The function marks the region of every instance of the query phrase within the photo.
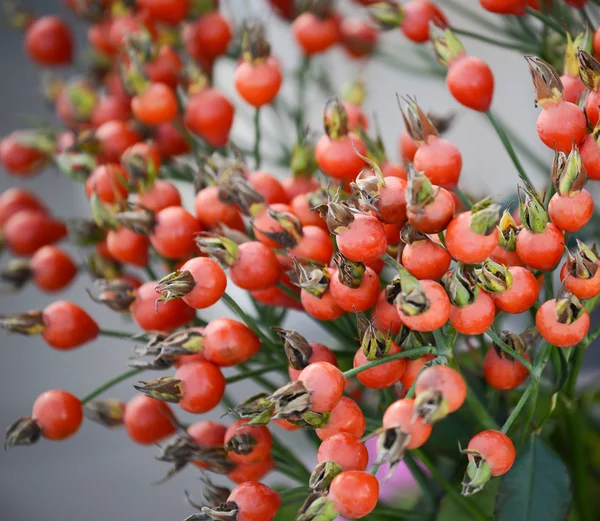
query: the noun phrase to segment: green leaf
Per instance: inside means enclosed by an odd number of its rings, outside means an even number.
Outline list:
[[[471,496],[463,498],[466,503],[470,503],[476,507],[487,516],[491,517],[494,512],[494,507],[501,479],[493,478],[484,488],[481,492]],[[459,502],[447,494],[442,500],[436,521],[470,521],[474,519],[471,513],[465,508],[463,503]]]
[[[495,521],[564,521],[568,517],[571,507],[572,494],[571,489],[571,482],[567,467],[546,443],[536,436],[522,448],[512,468],[502,479],[497,497]]]

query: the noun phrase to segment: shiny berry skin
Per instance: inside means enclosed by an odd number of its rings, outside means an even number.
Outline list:
[[[195,311],[190,307],[181,299],[176,299],[156,304],[159,295],[154,291],[157,281],[149,281],[138,288],[136,293],[137,297],[130,309],[134,322],[142,329],[146,331],[157,331],[170,332],[187,324],[195,318]]]
[[[270,205],[280,203],[287,204],[289,199],[282,185],[274,175],[263,171],[259,171],[249,174],[248,179],[253,188],[264,197],[266,203]]]
[[[196,234],[202,231],[202,227],[199,221],[183,208],[179,206],[174,206],[163,209],[156,214],[156,222],[153,233],[150,236],[150,241],[152,245],[160,255],[170,259],[179,259],[189,257],[197,251],[195,240]]]
[[[6,246],[15,254],[25,256],[34,254],[37,250],[46,245],[55,243],[65,237],[67,233],[66,226],[61,222],[53,218],[38,210],[24,210],[15,214],[5,222],[3,229],[3,239]]]
[[[525,228],[522,229],[517,236],[516,247],[517,253],[524,263],[531,268],[544,271],[552,270],[558,263],[562,257],[564,250],[565,243],[563,234],[559,228],[552,223],[548,223],[544,232],[538,233],[534,233]]]
[[[451,94],[460,104],[479,112],[484,112],[488,110],[492,102],[494,87],[494,76],[488,64],[479,58],[472,56],[465,56],[451,62],[446,78],[446,83]]]
[[[357,288],[351,288],[340,282],[337,272],[331,277],[329,291],[336,304],[345,311],[353,313],[354,309],[359,312],[364,311],[372,307],[377,301],[380,290],[380,282],[376,273],[367,266],[360,286]]]
[[[339,26],[340,38],[342,44],[347,54],[353,58],[361,58],[367,56],[373,51],[377,44],[379,39],[379,32],[366,22],[360,19],[344,18]]]
[[[375,389],[383,389],[394,385],[402,376],[406,368],[406,359],[397,359],[377,366],[357,374],[356,377],[365,387]],[[361,348],[359,348],[354,356],[353,367],[356,368],[369,363]],[[399,353],[402,351],[395,343],[392,343],[388,356]]]
[[[245,464],[239,464],[226,476],[232,481],[239,484],[247,482],[261,479],[270,472],[275,469],[275,462],[272,456],[270,455],[265,459],[255,463]]]
[[[154,444],[164,439],[174,433],[176,429],[170,418],[171,414],[171,410],[168,404],[152,398],[142,395],[138,395],[131,399],[126,406],[124,418],[124,426],[129,437],[136,443],[142,445],[149,445]]]
[[[428,238],[423,240],[419,240],[405,246],[402,252],[402,264],[412,275],[421,280],[425,279],[438,280],[448,271],[452,258],[448,250]]]
[[[586,136],[587,124],[585,115],[581,109],[575,104],[564,101],[557,104],[546,107],[540,114],[537,121],[537,128],[538,134],[543,143],[548,147],[568,154],[571,151],[573,144],[579,145]]]
[[[350,398],[342,396],[339,402],[332,410],[328,424],[321,428],[316,429],[317,436],[323,441],[334,435],[341,433],[347,433],[357,438],[362,437],[366,428],[366,421],[360,408],[356,402]]]
[[[340,252],[349,259],[356,262],[363,262],[377,259],[385,253],[387,248],[387,242],[385,230],[383,224],[377,218],[370,215],[359,214],[355,214],[354,219],[347,228],[340,233],[337,237],[337,244]]]
[[[318,452],[318,463],[322,463],[328,461],[332,461],[338,464],[342,469],[342,471],[349,471],[356,470],[361,471],[366,469],[369,457],[368,452],[364,444],[355,436],[345,432],[331,436],[321,443]]]
[[[30,59],[40,65],[45,66],[58,66],[67,65],[72,61],[73,53],[73,41],[71,31],[64,21],[56,16],[45,16],[36,19],[27,27],[25,35],[25,49]]]
[[[418,331],[424,332],[433,331],[440,328],[448,321],[450,313],[450,301],[444,289],[439,283],[429,280],[421,280],[420,284],[429,301],[429,307],[425,312],[418,315],[410,316],[404,313],[398,305],[397,309],[401,320],[408,328]]]
[[[600,260],[598,263],[598,269],[592,278],[579,278],[569,273],[567,263],[564,263],[560,272],[560,277],[561,281],[564,281],[566,289],[580,299],[589,299],[594,297],[600,293]]]
[[[189,271],[193,277],[195,285],[191,291],[186,295],[182,299],[186,304],[195,309],[202,309],[210,307],[220,299],[225,291],[227,286],[227,278],[222,268],[214,260],[203,257],[198,257],[190,260],[181,266],[180,271]]]
[[[503,246],[497,245],[493,252],[490,255],[490,259],[500,264],[502,264],[508,267],[513,266],[519,266],[523,267],[525,266],[523,262],[518,255],[516,251],[510,251],[506,250]]]
[[[164,84],[175,91],[178,85],[183,64],[179,56],[174,49],[167,45],[162,45],[158,50],[155,57],[144,65],[145,72],[152,83]]]
[[[562,196],[556,193],[551,199],[548,208],[548,213],[552,221],[557,227],[566,232],[576,232],[583,228],[590,220],[594,211],[594,202],[589,192],[584,188],[569,195]]]
[[[337,367],[337,359],[334,353],[330,349],[323,345],[315,342],[309,342],[312,352],[308,360],[308,365],[318,362],[327,362]],[[302,370],[289,367],[288,372],[291,381],[296,381]]]
[[[244,324],[235,320],[224,318],[220,318],[211,321],[205,328],[205,336],[203,344],[203,351],[205,358],[219,366],[225,367],[239,364],[248,360],[260,350],[261,344],[259,338]]]
[[[367,153],[366,148],[363,142],[357,135],[351,133],[344,137],[339,139],[331,139],[328,135],[323,135],[318,141],[315,150],[315,155],[318,166],[323,172],[333,178],[352,182],[365,166],[364,161],[354,152],[354,146],[363,157]]]
[[[10,188],[2,193],[0,196],[0,227],[3,227],[6,222],[14,215],[21,211],[29,210],[30,211],[38,211],[42,213],[48,213],[42,202],[32,193],[26,190],[18,188]]]
[[[426,234],[434,234],[443,231],[454,216],[455,208],[455,201],[451,194],[443,188],[439,188],[434,185],[433,190],[437,194],[433,202],[417,210],[413,210],[409,205],[407,208],[407,213],[408,221],[420,232]]]
[[[389,331],[393,334],[397,334],[402,326],[402,322],[395,306],[386,300],[386,292],[384,288],[380,293],[374,308],[372,318],[373,318],[375,327],[381,332],[386,333]]]
[[[380,189],[376,206],[382,221],[387,224],[394,224],[401,226],[405,224],[407,219],[406,210],[406,199],[405,194],[407,184],[405,180],[399,177],[389,177],[385,179],[386,185]]]
[[[576,320],[570,324],[563,324],[558,321],[556,314],[556,300],[552,299],[545,302],[538,310],[536,314],[536,326],[541,336],[549,343],[558,347],[564,348],[571,347],[581,342],[588,332],[590,325],[590,318],[587,311],[583,310],[582,314]]]
[[[326,51],[338,41],[340,36],[338,22],[334,16],[329,16],[323,19],[310,12],[305,12],[296,18],[292,24],[292,31],[297,42],[305,55],[310,56]]]
[[[149,190],[136,194],[135,199],[137,203],[155,212],[160,212],[161,210],[170,206],[181,206],[181,197],[179,191],[176,186],[169,182],[161,179],[157,179]]]
[[[235,503],[237,507],[236,521],[272,521],[276,514],[281,504],[281,498],[279,494],[264,484],[253,481],[246,481],[235,488],[228,497],[227,502]]]
[[[162,164],[162,160],[160,152],[157,146],[152,142],[140,142],[133,145],[124,152],[121,158],[121,165],[125,167],[126,163],[133,160],[142,161],[145,166],[148,170],[153,169],[156,173]]]
[[[596,91],[590,91],[587,96],[585,106],[585,111],[590,125],[593,129],[596,126],[600,118],[600,93]],[[577,101],[568,100],[574,103]],[[586,141],[587,137],[583,140]],[[585,91],[585,85],[584,87],[584,93]],[[593,135],[591,139],[593,140]]]
[[[324,293],[319,299],[303,289],[300,294],[301,302],[304,309],[310,316],[319,320],[327,321],[336,319],[343,315],[345,311],[339,306],[329,290]]]
[[[577,104],[579,100],[583,98],[587,90],[586,86],[582,81],[579,76],[572,76],[567,73],[560,76],[560,79],[564,89],[563,93],[563,97],[565,101]],[[596,106],[595,114],[597,123],[598,110]],[[595,125],[590,118],[590,123],[592,127]],[[586,111],[588,105],[586,99]]]
[[[331,484],[328,496],[333,502],[335,510],[342,516],[348,519],[356,519],[364,517],[371,513],[377,504],[379,495],[379,482],[375,476],[365,471],[347,471],[339,474],[335,477]]]
[[[183,382],[183,393],[178,405],[184,410],[191,413],[196,414],[208,412],[218,405],[225,391],[226,382],[224,377],[217,366],[207,361],[199,361],[182,365],[176,372],[175,377]]]
[[[137,6],[148,11],[153,18],[169,24],[175,25],[184,20],[188,12],[189,6],[188,0],[136,0]]]
[[[194,204],[195,212],[196,217],[200,223],[208,228],[214,227],[221,223],[231,228],[240,229],[240,223],[243,230],[243,223],[236,205],[226,203],[220,200],[218,196],[219,190],[217,186],[208,186],[199,191],[196,196]]]
[[[116,230],[109,230],[106,237],[107,248],[111,256],[117,261],[134,265],[139,267],[143,267],[147,265],[149,256],[148,251],[149,242],[147,237],[136,233],[124,227],[121,227]]]
[[[290,202],[290,206],[294,213],[299,219],[303,226],[316,226],[325,230],[327,230],[327,225],[324,219],[317,212],[312,210],[308,198],[307,194],[297,194]]]
[[[240,463],[253,463],[265,459],[270,453],[272,446],[272,437],[268,428],[263,426],[248,426],[249,419],[240,419],[233,423],[227,430],[225,434],[224,443],[227,444],[234,436],[241,437],[245,435],[250,435],[255,440],[252,444],[250,452],[246,454],[239,454],[232,450],[227,453],[233,462]]]
[[[335,407],[343,395],[345,383],[343,373],[335,366],[327,362],[317,362],[306,367],[298,377],[298,381],[302,381],[311,395],[311,410],[315,412],[329,412]]]
[[[271,249],[260,242],[256,241],[251,241],[242,244],[238,247],[237,258],[235,262],[229,269],[229,274],[233,282],[238,286],[249,291],[258,290],[268,288],[274,285],[278,282],[280,275],[280,266],[276,256]]]
[[[81,308],[72,302],[66,301],[55,301],[43,310],[43,317],[44,329],[41,336],[48,345],[58,350],[69,350],[80,346],[95,339],[99,332],[98,324]]]
[[[407,363],[406,369],[403,375],[400,380],[402,387],[403,393],[406,393],[412,386],[417,377],[425,364],[431,360],[435,359],[435,355],[424,355],[414,360],[408,360]]]
[[[225,434],[227,430],[227,426],[207,420],[194,423],[187,430],[188,434],[193,438],[195,443],[200,447],[204,449],[217,448],[223,447],[224,445]],[[192,460],[192,463],[198,467],[205,469],[209,468],[209,464],[201,460]]]
[[[202,16],[196,19],[184,29],[183,36],[186,52],[190,55],[201,61],[205,60],[211,62],[216,58],[226,53],[232,38],[232,30],[228,21],[217,10]]]
[[[527,0],[479,0],[482,7],[489,12],[500,14],[510,14],[521,15],[525,13],[525,8],[527,5]]]
[[[296,196],[309,193],[319,189],[319,183],[313,178],[309,176],[299,175],[293,175],[281,180],[281,184],[289,200],[293,200]]]
[[[586,136],[580,146],[580,152],[583,165],[589,179],[600,180],[600,149],[592,133],[591,135]]]
[[[407,175],[406,170],[402,165],[397,163],[393,163],[389,161],[385,161],[381,166],[382,173],[384,178],[388,178],[393,177],[405,180],[407,179]]]
[[[41,394],[35,401],[33,405],[32,418],[41,429],[43,437],[50,440],[57,441],[66,439],[74,435],[78,430],[83,420],[83,411],[81,401],[75,396],[63,390],[50,390]]]
[[[141,140],[141,136],[126,122],[116,120],[112,120],[104,123],[96,129],[95,137],[100,141],[103,156],[110,162],[118,163],[122,155],[127,149]]]
[[[415,391],[415,396],[419,396],[420,394],[429,390],[434,390],[440,392],[443,397],[447,402],[448,408],[448,412],[454,412],[459,409],[466,399],[467,389],[465,381],[461,375],[455,370],[447,366],[436,365],[424,369],[419,375],[416,380]]]
[[[457,185],[460,175],[462,167],[462,156],[458,148],[453,144],[446,140],[433,136],[429,138],[427,143],[420,146],[415,153],[413,161],[415,167],[419,172],[423,172],[430,180],[433,184],[441,186],[445,188],[452,188]]]
[[[129,191],[126,171],[118,164],[101,165],[95,168],[85,182],[86,197],[90,198],[95,190],[100,201],[111,204],[126,199]]]
[[[233,105],[226,96],[217,89],[213,88],[205,88],[189,97],[185,107],[184,120],[186,126],[192,133],[196,134],[209,143],[212,147],[222,147],[229,141],[229,134],[233,123],[235,110]]]
[[[41,248],[34,253],[29,263],[33,279],[37,287],[48,292],[58,291],[66,287],[73,279],[77,273],[77,267],[69,255],[56,246],[49,245]]]
[[[298,244],[289,250],[289,256],[301,259],[309,259],[326,265],[330,264],[334,251],[333,245],[329,233],[320,227],[308,225],[302,228],[303,237]]]
[[[130,101],[113,95],[107,95],[99,98],[91,113],[90,120],[91,125],[96,128],[106,122],[114,120],[128,121],[131,117]]]
[[[512,359],[509,354],[505,359],[504,353],[499,351],[494,345],[488,349],[483,361],[483,374],[488,384],[492,387],[498,390],[510,390],[514,389],[523,383],[529,375],[529,371],[522,363],[517,360]],[[530,356],[527,354],[523,354],[524,358],[530,361]]]
[[[280,66],[278,62],[274,57],[270,56],[263,62],[255,64],[249,62],[243,61],[239,63],[235,71],[234,80],[235,87],[238,93],[246,102],[255,107],[258,108],[271,102],[279,91],[282,81],[282,75]]]
[[[403,399],[395,402],[390,405],[385,412],[382,421],[382,425],[384,429],[395,428],[400,428],[403,433],[410,435],[410,440],[407,446],[408,449],[415,449],[423,445],[428,439],[432,431],[432,424],[425,423],[421,417],[415,417],[415,405],[413,399]]]
[[[41,152],[32,147],[20,142],[18,131],[13,133],[3,138],[0,142],[0,162],[8,174],[21,177],[37,174],[45,162],[45,157]]]
[[[152,83],[144,92],[134,97],[131,102],[131,109],[136,119],[148,126],[153,126],[172,121],[177,116],[178,108],[177,99],[173,90],[167,85],[160,83]]]
[[[467,211],[459,214],[448,225],[446,231],[446,246],[449,252],[455,260],[467,264],[476,264],[484,261],[489,257],[496,247],[498,243],[498,231],[496,227],[489,235],[484,235],[474,232],[471,228],[471,212]]]
[[[424,43],[429,41],[429,31],[430,23],[439,21],[445,26],[447,22],[446,18],[442,11],[433,3],[426,0],[412,0],[402,5],[404,19],[401,25],[401,29],[406,38],[416,43]]]
[[[493,298],[483,290],[479,290],[475,301],[462,307],[451,305],[449,321],[452,326],[460,333],[467,335],[477,335],[482,334],[493,325],[495,317],[495,307]]]
[[[525,268],[518,266],[509,267],[509,271],[512,276],[512,282],[511,287],[500,293],[492,294],[496,305],[499,309],[507,313],[514,314],[519,314],[531,308],[537,300],[539,293],[539,285],[533,274]]]
[[[184,154],[186,154],[190,149],[189,145],[174,126],[170,123],[164,123],[153,128],[154,132],[154,140],[162,157],[167,158]]]
[[[504,474],[509,471],[513,464],[516,456],[515,448],[509,437],[499,431],[493,430],[486,430],[475,435],[470,441],[466,450],[472,451],[476,451],[483,455],[488,465],[492,476],[499,476]],[[469,459],[471,460],[474,456],[470,454]]]
[[[413,161],[419,146],[410,136],[405,130],[401,135],[399,139],[399,149],[400,155],[404,160]]]

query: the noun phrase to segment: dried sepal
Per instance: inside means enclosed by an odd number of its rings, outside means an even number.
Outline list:
[[[259,63],[267,59],[271,53],[271,46],[267,40],[264,25],[259,20],[250,20],[244,22],[243,27],[242,40],[241,44],[242,50],[242,60],[253,63]]]
[[[94,302],[105,305],[111,310],[119,312],[128,312],[131,306],[136,299],[136,290],[128,281],[121,279],[114,279],[110,280],[104,279],[97,279],[95,282],[95,290],[86,289],[89,296]]]
[[[315,148],[314,143],[307,129],[304,129],[300,134],[292,150],[290,162],[290,169],[293,177],[311,177],[318,167],[315,156]]]
[[[285,385],[277,390],[271,395],[270,400],[274,406],[273,413],[274,418],[286,419],[289,417],[296,417],[300,416],[304,413],[310,411],[312,405],[310,392],[301,380],[298,380]]]
[[[292,416],[284,418],[290,423],[304,430],[312,430],[322,428],[329,424],[331,414],[330,412],[318,413],[311,411],[307,411],[298,416]]]
[[[505,209],[498,224],[499,238],[498,244],[508,252],[512,252],[516,251],[516,239],[519,231],[523,228],[517,225],[509,209]]]
[[[558,292],[556,298],[556,318],[559,323],[567,325],[571,324],[577,320],[585,311],[585,307],[577,297],[566,289],[567,288],[563,285]]]
[[[236,205],[244,215],[251,216],[257,216],[265,207],[265,198],[257,191],[256,191],[245,177],[245,168],[240,164],[234,164],[220,173],[218,184],[218,199],[224,203]]]
[[[126,405],[122,401],[114,399],[95,399],[85,404],[83,410],[86,418],[99,424],[109,428],[113,428],[122,425],[124,420],[125,410]]]
[[[386,300],[400,309],[407,315],[412,316],[418,315],[427,311],[431,304],[419,281],[403,267],[399,266],[397,275],[386,288]]]
[[[507,267],[488,258],[476,271],[478,285],[487,292],[492,293],[501,293],[512,287],[512,275]]]
[[[325,461],[318,464],[313,471],[309,479],[309,487],[315,492],[326,493],[329,489],[330,484],[336,476],[342,472],[342,467],[333,461]]]
[[[0,280],[9,290],[16,291],[24,287],[27,283],[32,278],[33,274],[29,261],[22,259],[12,259],[5,267],[0,270]]]
[[[90,198],[90,206],[92,218],[97,226],[102,229],[117,229],[119,225],[118,221],[114,218],[116,213],[115,208],[105,203],[99,198],[95,189],[93,189]]]
[[[134,385],[133,387],[138,391],[145,395],[158,400],[171,403],[178,403],[181,399],[183,395],[183,382],[177,378],[171,377],[162,377],[155,380],[144,382],[146,381],[140,381],[140,385]]]
[[[31,445],[38,441],[42,434],[40,426],[31,417],[21,417],[6,428],[4,442],[4,449],[7,450],[13,446],[22,445]]]
[[[297,370],[301,370],[308,366],[309,360],[312,355],[313,350],[309,342],[301,335],[297,331],[280,328],[272,328],[281,338],[284,344],[284,347],[289,366]]]
[[[158,281],[154,289],[160,296],[156,301],[156,308],[161,301],[165,303],[175,299],[182,298],[191,292],[196,285],[196,283],[191,272],[185,270],[181,271],[175,271],[167,275]]]
[[[45,328],[43,312],[38,310],[9,315],[0,315],[0,328],[12,333],[15,333],[30,336],[42,334]]]
[[[493,202],[492,197],[489,196],[474,204],[471,210],[470,225],[470,229],[476,234],[488,236],[495,230],[500,218],[500,205]]]
[[[205,72],[199,63],[190,56],[185,56],[182,74],[183,84],[185,86],[187,94],[191,96],[192,95],[198,93],[209,86],[209,79]]]
[[[434,23],[430,23],[430,37],[437,60],[443,67],[449,67],[452,63],[466,55],[463,45],[451,29],[447,27],[443,27]],[[438,19],[437,23],[441,23]]]
[[[411,435],[405,432],[400,427],[394,427],[390,428],[383,428],[377,431],[377,452],[378,456],[376,464],[389,463],[389,470],[383,481],[385,481],[391,477],[403,458],[411,439]]]
[[[583,166],[581,156],[578,148],[575,144],[568,156],[562,152],[555,152],[552,173],[552,181],[557,193],[563,196],[569,196],[581,190],[585,184],[587,177],[585,167]]]
[[[340,282],[344,285],[352,289],[358,288],[362,283],[365,274],[366,268],[364,263],[352,261],[339,252],[336,252],[333,260],[337,268],[337,275]]]
[[[461,450],[461,453],[469,456],[469,462],[464,476],[462,482],[462,495],[466,497],[474,494],[482,490],[492,477],[490,468],[484,456],[478,451],[470,449]]]
[[[205,505],[211,505],[215,506],[226,502],[231,492],[230,488],[215,485],[209,477],[203,474],[200,479],[202,483],[202,498]],[[192,501],[189,493],[185,490],[186,498],[193,507],[201,510],[203,507]]]
[[[127,228],[140,235],[151,235],[153,232],[156,225],[156,217],[155,212],[139,204],[128,203],[125,210],[121,211],[114,215],[114,219],[118,224]]]
[[[275,407],[270,395],[264,392],[253,396],[247,399],[239,405],[232,409],[232,413],[241,418],[250,418],[252,425],[264,425],[268,424],[273,416]]]
[[[424,392],[419,394],[415,399],[415,415],[421,418],[426,423],[434,423],[446,417],[449,413],[449,408],[447,400],[439,390],[433,389],[429,389]]]
[[[594,277],[598,270],[598,259],[593,250],[576,238],[577,248],[573,250],[567,250],[567,268],[570,275],[580,279],[590,279]]]
[[[342,101],[347,102],[353,105],[357,106],[361,106],[364,102],[366,98],[367,94],[366,85],[364,81],[360,78],[346,82],[342,87],[341,94]]]
[[[577,51],[576,56],[578,64],[578,69],[580,78],[587,88],[593,92],[597,92],[600,87],[600,62],[588,52],[582,49]]]
[[[566,34],[567,38],[567,43],[565,49],[563,72],[576,79],[580,75],[578,55],[578,51],[592,52],[592,41],[591,34],[586,24],[585,31],[573,38],[567,30]]]
[[[518,190],[520,217],[524,227],[534,233],[539,233],[544,232],[549,221],[549,216],[540,197],[532,190],[519,185]]]
[[[419,241],[429,240],[429,238],[424,234],[420,232],[411,224],[408,221],[403,227],[400,233],[400,238],[403,243],[408,244],[412,244]]]
[[[368,10],[371,18],[381,30],[390,30],[395,29],[401,26],[405,18],[403,7],[394,1],[388,0],[390,1],[382,1],[369,5]]]
[[[53,155],[53,161],[60,171],[72,179],[76,181],[82,182],[86,181],[98,164],[98,162],[95,156],[89,153],[83,152],[73,152],[67,151]]]
[[[85,267],[91,278],[95,281],[99,279],[113,280],[119,278],[122,274],[122,267],[120,263],[112,259],[103,256],[97,253],[90,253],[87,257]]]
[[[206,507],[206,506],[202,508],[202,513],[207,516],[209,520],[218,521],[237,521],[238,507],[235,502],[227,502],[214,507]]]
[[[127,177],[130,184],[135,192],[144,192],[150,189],[153,185],[158,174],[158,165],[155,164],[151,156],[145,156],[141,154],[128,154],[123,156],[121,163],[127,173]]]
[[[360,345],[362,351],[365,357],[370,361],[379,359],[388,355],[392,345],[393,341],[390,330],[385,334],[378,330],[374,325],[373,321],[363,317],[360,313],[355,312],[356,316]]]
[[[293,283],[313,296],[320,299],[329,288],[330,274],[327,268],[313,264],[302,265],[298,259],[292,257],[293,267],[292,277]]]
[[[479,289],[476,283],[477,279],[474,269],[468,265],[459,264],[456,269],[445,274],[442,278],[441,282],[451,302],[454,306],[463,307],[473,303],[477,298]]]
[[[219,264],[224,270],[237,262],[238,258],[238,245],[234,241],[227,237],[218,235],[211,233],[203,233],[195,238],[195,242],[200,251]]]
[[[91,219],[73,219],[66,222],[67,224],[69,242],[78,246],[87,246],[94,245],[103,240],[105,236],[105,232]]]
[[[298,217],[289,212],[277,211],[270,208],[267,211],[268,215],[280,225],[281,230],[275,231],[264,231],[254,227],[259,232],[279,244],[281,247],[290,249],[295,247],[301,240],[303,236],[302,224]]]
[[[333,140],[345,138],[349,133],[347,113],[343,105],[339,99],[337,98],[328,101],[325,106],[323,116],[324,129],[329,138]]]
[[[322,204],[313,207],[325,221],[331,233],[337,235],[345,231],[354,220],[354,215],[355,213],[351,207],[349,202],[345,201],[340,201],[340,191],[338,190],[334,196],[329,198],[326,204]]]
[[[522,355],[529,351],[529,350],[538,338],[539,334],[535,328],[531,328],[519,334],[507,330],[503,330],[500,335],[501,340],[519,355]],[[497,345],[493,345],[494,348],[498,356],[503,359],[513,361],[514,357]]]
[[[312,493],[305,501],[299,510],[297,515],[294,521],[332,521],[338,517],[338,514],[334,507],[333,502],[328,498],[326,494],[318,493]]]
[[[400,98],[397,94],[397,99],[406,130],[412,140],[419,144],[426,143],[430,137],[438,137],[438,129],[417,103],[416,97],[412,97]]]
[[[536,93],[536,103],[542,106],[543,108],[560,103],[563,99],[563,92],[564,88],[559,76],[554,67],[540,58],[533,56],[524,56],[529,68]]]
[[[246,433],[236,434],[229,439],[225,445],[226,452],[232,452],[239,455],[247,455],[251,453],[253,449],[257,444],[256,438],[250,433]]]
[[[421,212],[423,208],[434,201],[439,190],[434,190],[432,183],[422,172],[418,172],[412,163],[406,162],[407,180],[406,195],[407,209],[415,213]]]

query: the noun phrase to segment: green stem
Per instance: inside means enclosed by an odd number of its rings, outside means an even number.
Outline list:
[[[532,183],[520,162],[508,137],[503,128],[495,117],[492,112],[488,110],[485,113],[488,119],[494,128],[498,136],[503,144],[515,167],[519,173],[520,177],[530,184]]]
[[[136,333],[126,332],[116,330],[101,328],[99,331],[99,335],[104,336],[110,337],[130,340],[135,341],[134,337]],[[140,339],[137,336],[136,339]]]
[[[273,343],[260,329],[252,318],[244,312],[244,310],[237,304],[233,298],[226,293],[223,293],[222,299],[225,303],[261,340],[265,345],[275,349],[277,348]]]
[[[297,487],[295,488],[287,489],[280,492],[279,494],[283,502],[298,499],[297,496],[301,496],[304,495],[308,496],[312,492],[310,488],[306,487]]]
[[[81,400],[82,405],[83,405],[92,400],[104,392],[123,381],[124,381],[133,376],[142,372],[144,370],[139,368],[134,368],[136,369],[131,369],[109,380],[83,397]]]
[[[499,427],[495,419],[491,415],[489,411],[481,402],[476,394],[466,380],[467,384],[467,390],[466,403],[484,428],[492,430],[497,430]]]
[[[457,186],[453,188],[453,190],[455,194],[456,194],[463,204],[468,211],[472,208],[472,203],[470,200],[462,190]]]
[[[227,384],[233,383],[265,374],[269,372],[278,370],[285,366],[280,363],[273,363],[275,364],[266,365],[258,369],[241,373],[227,378],[226,379]]]
[[[538,50],[528,46],[521,43],[515,43],[502,41],[492,38],[476,33],[467,30],[461,29],[455,27],[451,27],[451,30],[456,34],[488,43],[502,48],[509,49],[517,50],[523,52],[535,52]]]
[[[533,368],[530,362],[505,343],[495,331],[491,328],[486,331],[486,333],[498,347],[515,359],[519,361],[522,365],[526,367],[531,374]]]
[[[302,461],[299,460],[292,450],[291,452],[285,445],[284,446],[281,442],[276,436],[272,436],[273,440],[273,448],[280,454],[286,457],[289,465],[290,463],[298,472],[303,478],[307,483],[309,479],[311,474]]]
[[[450,496],[467,511],[471,513],[475,521],[488,521],[488,517],[474,504],[466,500],[457,490],[454,485],[447,481],[447,480],[421,449],[414,449],[411,453],[427,467],[432,477],[446,492]]]
[[[446,243],[445,236],[443,232],[439,232],[438,235],[438,237],[442,245],[442,246],[446,247]]]
[[[298,101],[295,114],[296,124],[297,130],[300,135],[304,130],[304,116],[306,108],[305,97],[306,99],[306,83],[307,77],[310,67],[310,56],[304,56],[298,73],[297,96]]]
[[[259,170],[261,166],[261,153],[260,149],[261,141],[260,113],[260,107],[257,107],[255,111],[254,118],[254,127],[255,139],[253,152],[255,163],[255,170]]]
[[[538,385],[538,381],[534,379],[531,379],[529,384],[519,401],[502,427],[501,432],[505,434],[507,433],[514,422],[529,399],[529,398],[535,389]]]
[[[530,7],[526,7],[527,14],[531,15],[539,20],[545,25],[553,29],[560,35],[564,38],[566,38],[565,33],[565,29],[556,21],[550,17]]]
[[[354,376],[359,373],[385,363],[395,360],[414,356],[417,357],[425,354],[429,354],[435,352],[435,348],[432,346],[425,346],[387,356],[367,363],[361,366],[349,370],[343,373],[345,379],[347,379]]]
[[[155,272],[149,263],[144,267],[144,270],[146,274],[150,281],[158,281],[159,279]]]

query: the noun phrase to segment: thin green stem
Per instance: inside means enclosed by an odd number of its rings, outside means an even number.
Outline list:
[[[82,405],[92,400],[109,389],[113,387],[121,382],[126,380],[135,375],[140,373],[144,370],[139,368],[135,368],[127,371],[109,380],[89,393],[81,399]]]
[[[486,331],[486,333],[497,346],[516,360],[517,360],[528,369],[529,372],[532,372],[533,368],[530,362],[505,343],[495,331],[491,328]]]
[[[435,348],[432,346],[425,346],[413,349],[412,349],[377,359],[355,368],[349,370],[343,373],[345,379],[347,379],[357,374],[382,364],[395,360],[414,356],[417,357],[425,354],[429,354],[435,352]]]
[[[306,108],[305,98],[306,100],[306,84],[307,77],[310,67],[310,56],[304,56],[298,73],[297,94],[297,105],[295,113],[296,125],[298,133],[302,133],[304,129],[304,116]]]
[[[457,186],[456,185],[453,190],[463,204],[467,210],[470,210],[473,206],[471,201],[470,200],[462,190]]]
[[[523,52],[536,52],[537,48],[520,43],[516,43],[503,41],[470,31],[454,27],[450,29],[456,34],[481,41],[501,48],[517,50]]]
[[[283,367],[282,363],[278,362],[279,363],[275,363],[261,367],[261,368],[250,371],[243,372],[227,378],[226,379],[227,384],[233,383],[265,374],[274,371],[281,369]]]
[[[261,143],[261,137],[260,114],[260,107],[257,107],[255,111],[254,118],[254,131],[255,137],[253,153],[255,162],[255,169],[259,170],[261,166],[261,149],[260,151]]]
[[[115,330],[103,328],[99,329],[99,335],[104,336],[115,338],[125,339],[134,341],[139,338],[134,333]],[[136,338],[134,339],[134,335]]]
[[[307,487],[297,487],[295,488],[287,489],[280,492],[279,494],[283,502],[299,499],[296,497],[304,495],[307,496],[312,493],[311,489]]]
[[[526,7],[527,14],[531,15],[539,20],[545,25],[555,30],[558,34],[564,38],[566,38],[565,33],[565,29],[556,21],[552,18],[530,7]]]
[[[501,432],[505,434],[507,433],[514,422],[529,399],[531,395],[538,385],[538,381],[534,379],[531,379],[529,384],[513,410],[501,429]]]
[[[144,268],[144,270],[146,274],[150,281],[157,281],[160,279],[159,278],[151,266],[149,262]]]
[[[311,474],[302,461],[298,459],[294,452],[289,450],[276,436],[272,436],[273,440],[273,448],[280,454],[284,455],[288,459],[288,463],[294,466],[307,483]]]
[[[488,110],[485,113],[488,119],[494,128],[497,134],[504,146],[515,167],[519,173],[520,177],[530,184],[531,182],[520,161],[506,133],[503,128],[495,117],[492,112]]]
[[[495,419],[491,415],[489,411],[481,402],[476,394],[468,383],[469,382],[465,379],[467,386],[467,390],[466,403],[483,427],[492,430],[497,430],[499,427]]]
[[[438,237],[442,246],[446,247],[446,243],[445,236],[443,232],[439,232],[438,235]]]

